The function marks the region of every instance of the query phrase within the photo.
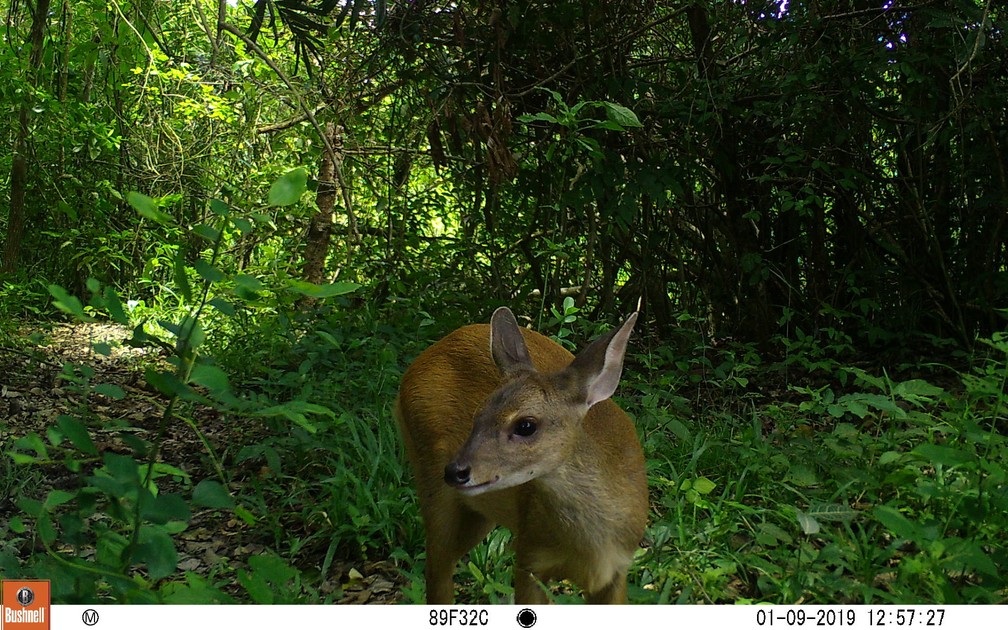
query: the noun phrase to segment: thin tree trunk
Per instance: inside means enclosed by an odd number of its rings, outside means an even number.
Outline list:
[[[25,98],[22,102],[18,117],[18,127],[12,155],[10,204],[8,218],[8,226],[2,266],[3,273],[11,273],[16,270],[24,232],[28,163],[30,148],[29,117],[31,104],[29,98]],[[38,69],[41,65],[44,28],[48,19],[50,0],[37,0],[33,14],[30,35],[31,49],[27,71],[29,86],[37,87]]]
[[[333,212],[337,190],[335,178],[336,165],[329,151],[323,151],[319,174],[319,182],[316,200],[318,209],[310,222],[306,239],[302,277],[306,281],[321,285],[325,280],[325,264],[329,251],[333,221]],[[329,122],[325,131],[335,152],[342,154],[342,129]],[[316,300],[307,296],[298,301],[302,308],[310,307]]]

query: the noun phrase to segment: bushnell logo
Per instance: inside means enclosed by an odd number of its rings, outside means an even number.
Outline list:
[[[16,594],[17,601],[24,607],[30,606],[35,599],[34,591],[26,586],[19,589]]]

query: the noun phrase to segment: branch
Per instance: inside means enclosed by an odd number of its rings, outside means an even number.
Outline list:
[[[266,134],[285,130],[304,122],[309,119],[309,113],[304,113],[294,118],[284,121],[256,127],[255,133],[260,134]],[[316,115],[328,106],[323,103],[316,107],[310,114]]]
[[[339,159],[329,139],[316,119],[315,114],[304,102],[299,91],[295,89],[291,81],[266,52],[237,28],[230,24],[222,21],[218,23],[218,28],[235,36],[243,42],[247,47],[264,61],[284,83],[295,98],[298,106],[307,120],[311,122],[317,134],[335,165],[335,173],[340,189],[342,199],[346,208],[352,240],[356,244],[360,242],[360,237],[347,186],[339,163]]]
[[[211,65],[215,66],[220,54],[218,39],[210,29],[209,24],[200,2],[192,3],[197,14],[198,20],[212,48],[212,56]]]
[[[957,71],[949,80],[949,84],[952,89],[959,78],[971,64],[978,54],[983,34],[984,26],[988,20],[991,7],[991,0],[987,0],[983,15],[980,21],[973,48],[969,56],[957,70]]]
[[[626,41],[633,39],[642,33],[671,20],[687,10],[688,7],[679,9],[663,17],[656,19],[621,37],[614,42],[606,42],[576,57],[549,76],[536,82],[527,88],[513,95],[514,99],[526,96],[542,86],[554,81],[568,71],[576,64],[587,58],[595,55],[603,50],[612,48]]]

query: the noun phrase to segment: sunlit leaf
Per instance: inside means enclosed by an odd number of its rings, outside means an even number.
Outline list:
[[[341,282],[319,285],[303,281],[294,280],[290,282],[289,289],[306,296],[320,299],[342,295],[352,292],[360,288],[360,285],[352,282]]]
[[[85,315],[83,305],[79,299],[67,293],[62,287],[53,284],[48,286],[48,290],[54,299],[53,305],[60,310],[82,320],[90,319]]]
[[[275,181],[271,187],[268,196],[269,205],[274,206],[287,206],[298,202],[303,194],[307,189],[307,172],[303,167],[299,167],[288,172]]]
[[[141,216],[161,224],[168,224],[174,222],[174,218],[160,209],[156,200],[139,192],[129,191],[126,197],[128,202]]]

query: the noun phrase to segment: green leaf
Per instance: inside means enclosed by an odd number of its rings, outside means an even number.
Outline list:
[[[188,278],[185,262],[185,251],[180,247],[173,260],[173,275],[175,283],[186,302],[192,302],[192,292],[191,285]]]
[[[251,221],[246,218],[242,217],[231,217],[231,223],[244,235],[250,234],[253,229],[253,225]]]
[[[903,456],[903,454],[897,451],[890,450],[885,452],[879,457],[878,464],[882,466],[897,462],[901,460]]]
[[[213,283],[217,283],[225,279],[225,274],[209,263],[202,259],[200,259],[195,262],[194,267],[198,274],[207,281]]]
[[[220,482],[214,480],[206,479],[197,484],[193,491],[192,500],[194,504],[210,508],[229,509],[235,507],[235,501],[228,491]]]
[[[45,512],[42,502],[35,499],[31,499],[24,497],[15,500],[17,507],[30,516],[36,519],[40,519]]]
[[[340,282],[329,284],[320,285],[298,280],[292,280],[289,285],[289,289],[306,296],[320,299],[337,296],[350,293],[360,288],[360,285],[352,282]]]
[[[145,377],[147,382],[161,393],[167,396],[177,396],[187,400],[202,400],[202,397],[197,396],[183,383],[179,379],[174,373],[147,368],[145,371]]]
[[[610,120],[605,120],[591,125],[591,128],[603,129],[607,130],[616,131],[626,131],[625,127],[615,122]]]
[[[919,542],[922,537],[922,533],[919,527],[904,516],[895,508],[885,505],[879,505],[874,508],[873,515],[877,520],[899,539],[915,542]]]
[[[190,476],[187,472],[176,466],[162,462],[156,462],[152,468],[154,474],[153,478],[156,479],[165,476],[169,476],[189,486],[190,481]],[[140,466],[140,472],[141,476],[145,477],[147,473],[148,468],[146,464]]]
[[[240,569],[238,572],[238,581],[245,589],[254,604],[269,605],[274,603],[274,599],[273,588],[266,581],[251,573]]]
[[[89,320],[84,311],[81,301],[77,298],[68,294],[63,288],[58,285],[53,284],[48,286],[48,290],[54,299],[54,306],[60,310],[71,315],[81,320]]]
[[[470,561],[468,564],[469,569],[478,582],[482,582],[486,580],[486,578],[483,573],[478,566],[474,563]]]
[[[195,364],[191,372],[190,379],[191,382],[204,387],[214,393],[230,390],[228,378],[225,372],[216,366],[203,364]]]
[[[163,524],[173,521],[188,522],[192,516],[187,504],[180,496],[173,494],[161,494],[154,496],[149,493],[144,493],[146,500],[143,501],[141,515],[152,523]]]
[[[141,216],[161,224],[167,224],[175,222],[173,217],[159,209],[157,201],[149,196],[133,191],[129,191],[126,197],[129,204],[134,207]]]
[[[36,457],[22,453],[16,452],[10,452],[9,455],[11,459],[15,464],[20,465],[29,465],[38,462],[38,459]]]
[[[812,516],[800,510],[796,510],[796,519],[802,529],[803,533],[807,535],[813,535],[819,533],[821,529],[819,522]]]
[[[944,394],[945,390],[920,379],[913,379],[896,384],[893,388],[892,392],[894,396],[915,404],[921,404],[932,403],[937,398]]]
[[[960,570],[964,567],[968,570],[976,571],[992,577],[998,577],[998,568],[986,551],[976,542],[956,539],[948,542],[947,558],[943,559],[942,564],[953,571]]]
[[[717,484],[705,477],[700,477],[692,482],[692,488],[702,495],[706,495],[713,491]]]
[[[268,203],[272,206],[287,206],[298,202],[303,194],[307,189],[307,172],[304,167],[299,167],[288,172],[275,181],[271,187],[268,194]]]
[[[55,542],[57,535],[56,531],[49,513],[48,511],[43,511],[36,520],[36,531],[44,543],[50,546]]]
[[[17,448],[29,449],[33,450],[40,459],[48,459],[48,453],[47,448],[41,437],[36,433],[33,432],[21,438],[16,439],[13,445]]]
[[[296,591],[299,587],[300,573],[296,568],[292,567],[279,557],[270,555],[260,555],[249,558],[250,572],[239,571],[239,582],[245,587],[253,601],[257,603],[286,603],[293,596],[297,595]]]
[[[43,504],[44,509],[51,511],[55,508],[68,502],[71,501],[77,497],[77,493],[60,490],[52,490],[47,495],[44,503]]]
[[[103,457],[104,464],[103,468],[114,478],[125,483],[131,484],[139,484],[139,464],[136,459],[130,456],[106,452]]]
[[[543,112],[533,114],[529,114],[518,116],[517,120],[524,123],[539,121],[551,123],[555,124],[558,123],[558,119],[553,116]]]
[[[906,412],[892,401],[889,397],[880,394],[862,393],[845,394],[837,399],[837,405],[844,407],[849,411],[860,418],[864,418],[868,412],[868,406],[890,415],[896,418],[902,418],[906,417]]]
[[[785,477],[786,481],[793,483],[801,487],[814,487],[819,485],[820,481],[814,470],[807,466],[799,464],[794,464],[788,471]]]
[[[842,522],[850,522],[860,513],[846,505],[829,503],[813,503],[810,507],[807,513],[819,521]]]
[[[233,291],[234,295],[245,301],[255,301],[261,298],[260,292],[265,286],[255,277],[243,274],[238,274],[232,279],[236,282]]]
[[[215,198],[211,200],[209,206],[212,212],[217,215],[226,217],[230,214],[230,210],[228,205],[223,201],[219,199]]]
[[[170,581],[159,586],[158,591],[161,597],[162,602],[168,604],[191,605],[220,604],[236,604],[235,600],[230,596],[213,585],[212,578],[206,578],[191,572],[185,572],[185,578],[186,582]]]
[[[253,513],[246,508],[238,504],[234,509],[234,513],[244,522],[248,525],[254,525],[258,520]]]
[[[643,127],[635,113],[626,107],[615,103],[607,102],[603,102],[602,104],[610,121],[614,122],[622,127]]]
[[[178,555],[172,538],[160,528],[145,526],[140,529],[140,543],[135,550],[135,558],[138,562],[147,564],[149,577],[155,581],[169,576],[175,571],[178,561]]]
[[[124,310],[120,299],[117,292],[111,286],[106,286],[102,294],[104,305],[113,321],[122,325],[128,324],[128,317]]]
[[[951,447],[927,443],[918,446],[911,451],[911,454],[920,457],[933,464],[949,467],[961,465],[974,462],[975,458],[973,454],[962,449]]]
[[[206,333],[200,319],[195,319],[190,315],[186,315],[180,323],[179,328],[179,333],[182,339],[185,339],[187,344],[190,349],[194,349],[199,347],[206,341]]]
[[[319,429],[307,418],[307,414],[334,417],[333,411],[326,407],[304,401],[293,400],[280,405],[276,405],[256,411],[254,415],[266,417],[283,417],[294,422],[310,433],[315,434]]]
[[[245,274],[236,274],[233,279],[236,284],[251,291],[261,291],[264,287],[263,283],[255,277]]]
[[[122,400],[126,395],[125,391],[119,386],[112,384],[103,384],[94,385],[94,391],[98,393],[109,397],[115,400]]]
[[[60,415],[57,420],[57,424],[62,432],[70,441],[75,447],[84,453],[92,455],[98,455],[97,450],[84,424],[75,418],[65,415]]]
[[[756,539],[760,544],[771,547],[775,547],[781,542],[789,544],[793,541],[793,537],[786,531],[773,523],[765,522],[757,525],[756,530]]]
[[[213,307],[222,314],[230,317],[236,315],[236,309],[228,301],[223,298],[218,296],[210,300],[208,304]]]
[[[211,243],[215,243],[220,238],[221,234],[220,230],[217,229],[205,224],[199,224],[193,227],[193,232],[205,240]]]

